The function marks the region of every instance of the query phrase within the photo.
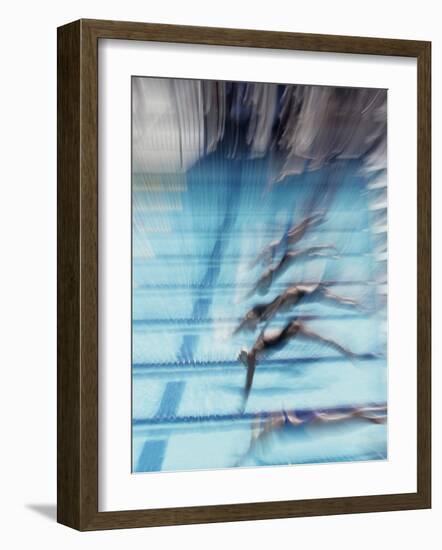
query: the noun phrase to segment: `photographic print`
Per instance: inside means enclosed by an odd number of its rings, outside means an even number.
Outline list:
[[[380,460],[387,459],[387,89],[329,87],[310,85],[173,79],[132,76],[132,469],[133,473]]]

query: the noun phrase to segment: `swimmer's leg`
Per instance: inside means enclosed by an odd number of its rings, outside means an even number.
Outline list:
[[[341,345],[333,340],[322,336],[315,332],[307,328],[300,324],[299,330],[299,334],[310,340],[318,342],[337,351],[351,359],[357,358],[357,354],[346,348]]]

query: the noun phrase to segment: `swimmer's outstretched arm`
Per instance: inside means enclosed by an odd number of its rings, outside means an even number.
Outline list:
[[[248,323],[248,320],[246,315],[241,322],[239,324],[234,330],[232,333],[232,337],[236,335],[247,327]]]
[[[263,278],[259,279],[257,283],[245,294],[243,299],[247,300],[248,299],[253,297],[258,289],[259,289],[262,279]]]
[[[238,356],[238,360],[242,362],[246,366],[247,370],[246,381],[245,386],[243,392],[243,400],[242,405],[241,412],[244,412],[251,389],[254,375],[256,367],[256,348],[251,348],[253,349],[249,352],[243,349]]]
[[[267,294],[272,282],[274,274],[278,266],[274,267],[271,267],[267,269],[257,282],[252,288],[245,296],[246,299],[250,298],[258,291],[262,295]]]
[[[238,460],[234,466],[240,466],[255,450],[258,445],[265,444],[266,439],[274,432],[278,431],[284,426],[285,422],[284,414],[282,412],[278,413],[271,413],[267,419],[263,421],[260,414],[252,424],[252,434],[249,446],[247,450]]]
[[[288,233],[288,240],[290,244],[294,244],[300,240],[304,235],[307,230],[311,227],[323,223],[324,219],[324,213],[318,213],[310,216],[306,218],[298,224],[290,229]]]
[[[252,437],[252,441],[251,446],[262,440],[266,438],[267,434],[279,429],[284,425],[285,421],[284,416],[282,412],[272,413],[263,423],[262,419],[259,423],[257,427],[257,432]]]
[[[244,410],[250,393],[256,368],[256,352],[253,350],[247,354],[247,371],[246,382],[244,390],[243,403],[243,410]]]
[[[313,226],[318,225],[324,221],[324,212],[320,212],[307,217],[299,223],[293,226],[287,233],[287,242],[292,245],[298,242],[309,228]],[[258,263],[266,264],[270,264],[274,257],[275,253],[282,244],[284,240],[284,236],[273,241],[263,249],[259,255],[249,264],[251,268],[255,267]]]

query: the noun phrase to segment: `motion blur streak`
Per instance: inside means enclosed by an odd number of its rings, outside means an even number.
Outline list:
[[[387,90],[133,77],[132,81],[133,335],[132,377],[133,383],[133,472],[143,472],[386,459],[387,450]]]

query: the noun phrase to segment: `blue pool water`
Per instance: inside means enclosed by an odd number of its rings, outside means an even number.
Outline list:
[[[270,188],[266,162],[258,160],[227,160],[221,155],[210,155],[182,175],[135,174],[133,178],[133,350],[132,365],[133,411],[132,424],[133,472],[144,472],[358,460],[385,459],[387,455],[387,425],[357,418],[328,425],[309,422],[296,426],[289,424],[271,432],[263,439],[252,445],[257,423],[280,411],[343,411],[387,403],[386,326],[386,262],[376,252],[378,245],[376,195],[357,161],[336,161],[316,171],[288,177]],[[247,311],[256,304],[271,301],[291,284],[324,281],[335,294],[360,301],[362,310],[329,302],[300,303],[293,311],[276,316],[270,328],[282,328],[295,313],[304,318],[308,327],[361,355],[354,361],[319,343],[293,340],[281,350],[259,361],[245,411],[240,410],[247,369],[236,359],[241,348],[251,349],[258,333],[231,334]],[[265,268],[250,264],[268,243],[281,237],[287,228],[318,208],[326,211],[325,222],[306,233],[296,248],[333,244],[337,253],[299,260],[272,284],[266,296],[247,296]]]

